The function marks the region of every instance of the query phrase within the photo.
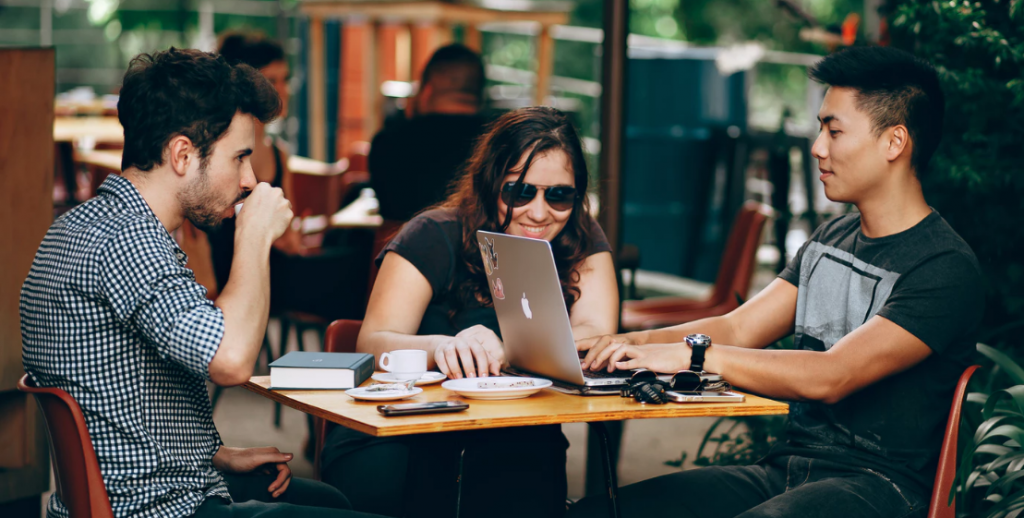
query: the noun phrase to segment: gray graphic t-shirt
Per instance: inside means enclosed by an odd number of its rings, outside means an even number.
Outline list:
[[[909,488],[929,494],[956,380],[975,355],[975,335],[984,309],[980,270],[972,250],[935,211],[915,226],[898,234],[872,239],[861,234],[859,214],[848,214],[823,225],[815,232],[779,277],[798,287],[794,345],[800,350],[827,351],[846,335],[876,316],[890,320],[923,341],[934,353],[913,368],[880,381],[832,405],[811,401],[792,402],[786,440],[772,454],[794,454],[814,458],[824,458],[876,471]]]

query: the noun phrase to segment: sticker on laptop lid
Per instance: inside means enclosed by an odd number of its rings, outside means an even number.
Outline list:
[[[504,300],[505,296],[502,282],[500,278],[496,278],[492,283],[493,292],[494,298],[500,300]]]
[[[488,254],[486,248],[483,244],[479,244],[482,260],[483,265],[485,272],[488,276],[492,275],[494,269],[492,265]]]
[[[485,237],[484,239],[486,247],[485,254],[489,259],[494,270],[499,270],[499,260],[498,255],[494,249],[494,242],[492,239]]]

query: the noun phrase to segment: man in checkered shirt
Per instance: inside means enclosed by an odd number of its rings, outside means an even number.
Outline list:
[[[121,176],[113,175],[102,184],[96,197],[57,219],[43,240],[20,296],[24,367],[37,385],[67,390],[82,408],[115,517],[367,516],[353,511],[344,495],[325,484],[292,478],[287,463],[293,456],[273,448],[240,449],[224,446],[214,424],[205,380],[229,387],[248,380],[261,346],[269,311],[269,251],[272,242],[283,233],[294,215],[281,190],[256,181],[249,160],[254,144],[254,120],[269,122],[280,112],[280,101],[272,86],[260,73],[245,65],[233,66],[214,54],[175,49],[134,58],[125,76],[118,107],[125,138]],[[247,200],[237,218],[235,254],[229,282],[214,304],[186,266],[187,259],[170,234],[187,219],[202,230],[217,227],[243,198]],[[68,516],[68,510],[55,494],[48,504],[48,516]]]

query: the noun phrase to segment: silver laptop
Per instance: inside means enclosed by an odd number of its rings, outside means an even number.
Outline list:
[[[477,237],[505,348],[510,373],[544,377],[568,387],[570,392],[589,394],[617,394],[620,387],[627,384],[633,371],[599,372],[583,371],[564,300],[550,243],[546,241],[483,231],[477,231]],[[669,380],[672,375],[665,375],[658,378]]]

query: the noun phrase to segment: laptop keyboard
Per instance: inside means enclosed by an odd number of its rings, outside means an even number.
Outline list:
[[[629,378],[633,371],[614,371],[609,373],[607,370],[603,369],[596,371],[585,370],[583,372],[585,378],[598,379],[621,378]],[[580,360],[584,359],[588,351],[578,351],[578,353]]]

